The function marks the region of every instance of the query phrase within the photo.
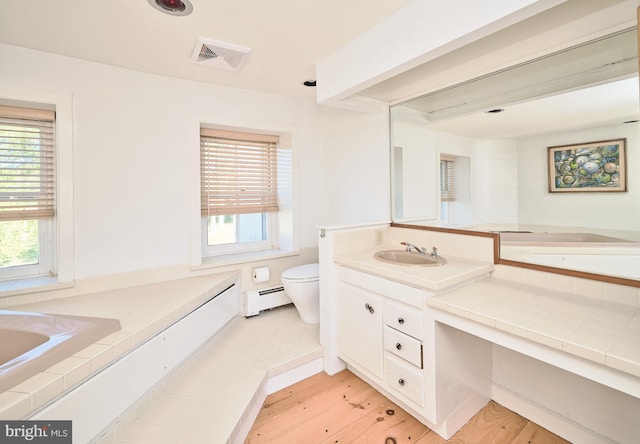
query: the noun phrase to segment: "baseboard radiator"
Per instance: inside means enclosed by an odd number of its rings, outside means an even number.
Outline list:
[[[284,290],[284,286],[280,285],[278,286],[256,290],[250,290],[245,292],[244,316],[247,317],[258,315],[261,311],[273,308],[292,303],[292,302]]]

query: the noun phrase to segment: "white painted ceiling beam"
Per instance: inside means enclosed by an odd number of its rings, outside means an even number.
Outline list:
[[[512,25],[562,3],[566,0],[459,0],[444,2],[440,0],[417,0],[319,62],[316,66],[317,92],[317,103],[335,105],[364,89],[461,47],[483,37]]]

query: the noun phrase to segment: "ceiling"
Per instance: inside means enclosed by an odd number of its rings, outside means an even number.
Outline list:
[[[640,111],[638,73],[637,28],[630,28],[483,76],[402,103],[394,107],[394,115],[426,125],[431,129],[482,139],[515,138],[618,124],[639,118]]]
[[[86,60],[172,77],[315,100],[315,89],[301,85],[304,81],[315,79],[315,64],[359,35],[410,3],[413,0],[325,0],[313,3],[302,0],[192,0],[193,12],[187,16],[171,16],[154,9],[147,0],[117,0],[105,1],[83,0],[0,0],[0,43],[40,50]],[[252,51],[238,71],[229,71],[194,64],[191,59],[197,40],[201,37],[248,48]]]
[[[635,76],[630,78],[603,84],[503,107],[504,112],[496,113],[481,112],[429,124],[430,129],[481,139],[521,138],[544,134],[618,124],[639,118],[639,78]]]
[[[315,64],[354,38],[381,22],[414,0],[326,0],[312,5],[305,0],[191,0],[194,12],[184,17],[167,15],[153,8],[147,0],[113,0],[109,1],[65,0],[0,0],[3,9],[0,18],[0,43],[4,43],[166,76],[283,95],[315,101],[315,89],[303,86],[303,81],[315,79]],[[557,97],[547,97],[535,102],[513,104],[502,114],[490,115],[482,113],[434,123],[434,129],[483,138],[524,136],[533,129],[547,128],[550,132],[562,121],[566,126],[569,115],[575,115],[575,125],[596,124],[591,120],[597,115],[619,120],[638,117],[637,82],[627,81],[593,89],[598,95],[577,91]],[[238,71],[228,71],[192,63],[192,55],[199,37],[250,48],[251,52]],[[604,111],[602,102],[592,100],[602,96],[616,99],[616,110]],[[569,113],[569,109],[575,110],[575,103],[580,103],[581,114]],[[588,104],[594,102],[595,111],[590,113]]]

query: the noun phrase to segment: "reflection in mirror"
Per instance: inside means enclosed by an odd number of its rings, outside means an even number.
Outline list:
[[[500,258],[504,264],[528,263],[640,281],[640,185],[632,182],[640,167],[638,122],[637,28],[632,28],[440,91],[391,107],[392,219],[399,223],[501,233]],[[628,187],[626,192],[590,192],[550,193],[548,187],[549,174],[547,156],[549,147],[585,143],[626,138]],[[446,161],[451,161],[455,180],[455,197],[443,198],[443,175]]]

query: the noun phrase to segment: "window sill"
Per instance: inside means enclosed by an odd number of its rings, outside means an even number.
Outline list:
[[[42,277],[28,278],[0,281],[0,298],[22,295],[32,293],[56,290],[73,287],[75,284],[73,281],[69,282],[59,282],[57,277],[44,276]]]
[[[267,250],[258,251],[226,254],[223,255],[202,257],[202,264],[192,265],[190,270],[198,270],[233,265],[259,261],[299,255],[299,251]]]

